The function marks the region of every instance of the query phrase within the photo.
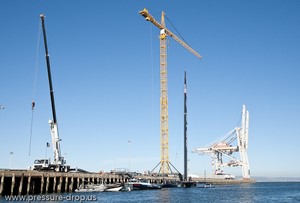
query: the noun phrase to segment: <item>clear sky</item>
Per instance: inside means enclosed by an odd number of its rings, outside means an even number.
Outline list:
[[[239,124],[243,104],[247,105],[250,115],[249,146],[249,159],[252,176],[271,176],[300,177],[300,116],[300,97],[299,93],[300,81],[300,1],[293,0],[289,1],[278,0],[252,1],[201,1],[197,0],[159,1],[136,0],[128,1],[84,1],[75,0],[71,1],[45,0],[34,1],[12,0],[0,0],[0,104],[6,107],[0,111],[0,168],[8,168],[10,163],[12,168],[26,168],[32,165],[34,159],[46,157],[46,142],[51,142],[48,119],[52,118],[43,42],[38,42],[39,30],[41,26],[39,15],[44,12],[47,33],[59,130],[61,139],[62,154],[70,165],[92,171],[109,170],[116,168],[127,168],[141,172],[153,169],[160,159],[159,70],[159,30],[137,13],[145,7],[158,21],[163,10],[172,23],[166,22],[166,27],[175,32],[173,24],[189,45],[203,56],[202,61],[196,58],[170,37],[168,44],[169,121],[169,137],[170,161],[183,173],[183,76],[186,69],[188,84],[188,148],[190,153],[193,148],[204,146],[228,132]],[[203,175],[204,170],[211,174],[210,157],[189,153],[189,173]],[[29,157],[29,147],[31,120],[31,102],[33,98],[36,103],[32,132],[31,153]],[[241,175],[241,169],[226,169],[237,175]],[[47,148],[47,156],[52,158],[52,148]]]

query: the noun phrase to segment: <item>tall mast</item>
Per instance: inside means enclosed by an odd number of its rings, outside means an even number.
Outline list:
[[[55,106],[54,97],[52,81],[50,65],[50,61],[49,56],[47,42],[46,36],[46,32],[44,20],[45,16],[46,15],[42,14],[40,16],[42,23],[43,35],[44,39],[45,53],[46,58],[47,68],[49,83],[50,92],[51,102],[53,118],[53,122],[56,123],[57,123],[56,113]]]
[[[187,89],[186,76],[186,72],[185,70],[184,77],[184,180],[187,181],[187,103],[186,105],[187,101]]]

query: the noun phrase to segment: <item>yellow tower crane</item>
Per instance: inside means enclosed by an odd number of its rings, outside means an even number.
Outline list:
[[[168,143],[168,102],[167,69],[167,47],[166,42],[167,36],[171,37],[184,47],[198,58],[201,59],[202,57],[186,43],[166,28],[164,19],[165,15],[162,11],[161,23],[157,22],[153,16],[151,16],[146,8],[145,8],[139,12],[146,20],[152,23],[160,29],[160,118],[161,128],[160,126],[161,134],[160,132],[161,140],[161,153],[160,168],[159,172],[165,174],[170,173],[169,150]]]

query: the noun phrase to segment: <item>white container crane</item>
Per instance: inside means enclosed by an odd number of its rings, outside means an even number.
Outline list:
[[[228,179],[232,179],[235,177],[229,174],[225,174],[223,170],[224,167],[235,167],[240,166],[242,169],[242,173],[243,179],[250,179],[250,172],[248,156],[248,142],[249,120],[249,113],[245,105],[243,105],[241,126],[235,128],[229,132],[223,137],[207,147],[196,148],[191,152],[202,154],[211,154],[212,160],[213,173],[215,177],[219,178]],[[234,157],[233,153],[239,152],[239,158]],[[229,161],[225,162],[223,157],[227,157]],[[236,139],[236,145],[234,142]]]

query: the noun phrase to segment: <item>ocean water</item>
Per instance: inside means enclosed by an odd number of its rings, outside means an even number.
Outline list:
[[[300,183],[290,182],[282,182],[278,183],[271,182],[267,183],[255,183],[251,184],[229,185],[221,185],[210,188],[174,188],[157,190],[124,192],[120,193],[100,193],[96,194],[98,202],[164,202],[168,203],[197,202],[212,202],[247,203],[258,202],[265,203],[270,202],[291,203],[300,202]]]
[[[82,202],[105,202],[109,203],[120,202],[146,202],[144,203],[153,202],[177,203],[194,202],[203,202],[207,203],[212,202],[223,203],[221,202],[238,203],[251,203],[255,202],[262,203],[274,202],[287,203],[293,203],[300,202],[300,182],[257,182],[259,183],[232,185],[217,185],[211,188],[202,188],[198,187],[190,188],[173,188],[157,190],[132,191],[130,192],[102,192],[74,193],[54,194],[57,195],[61,195],[66,199],[62,201],[50,201],[53,202],[80,202],[80,199],[84,199],[88,200]],[[0,197],[0,201],[5,201],[4,197]],[[31,201],[34,202],[46,202],[44,201]]]

